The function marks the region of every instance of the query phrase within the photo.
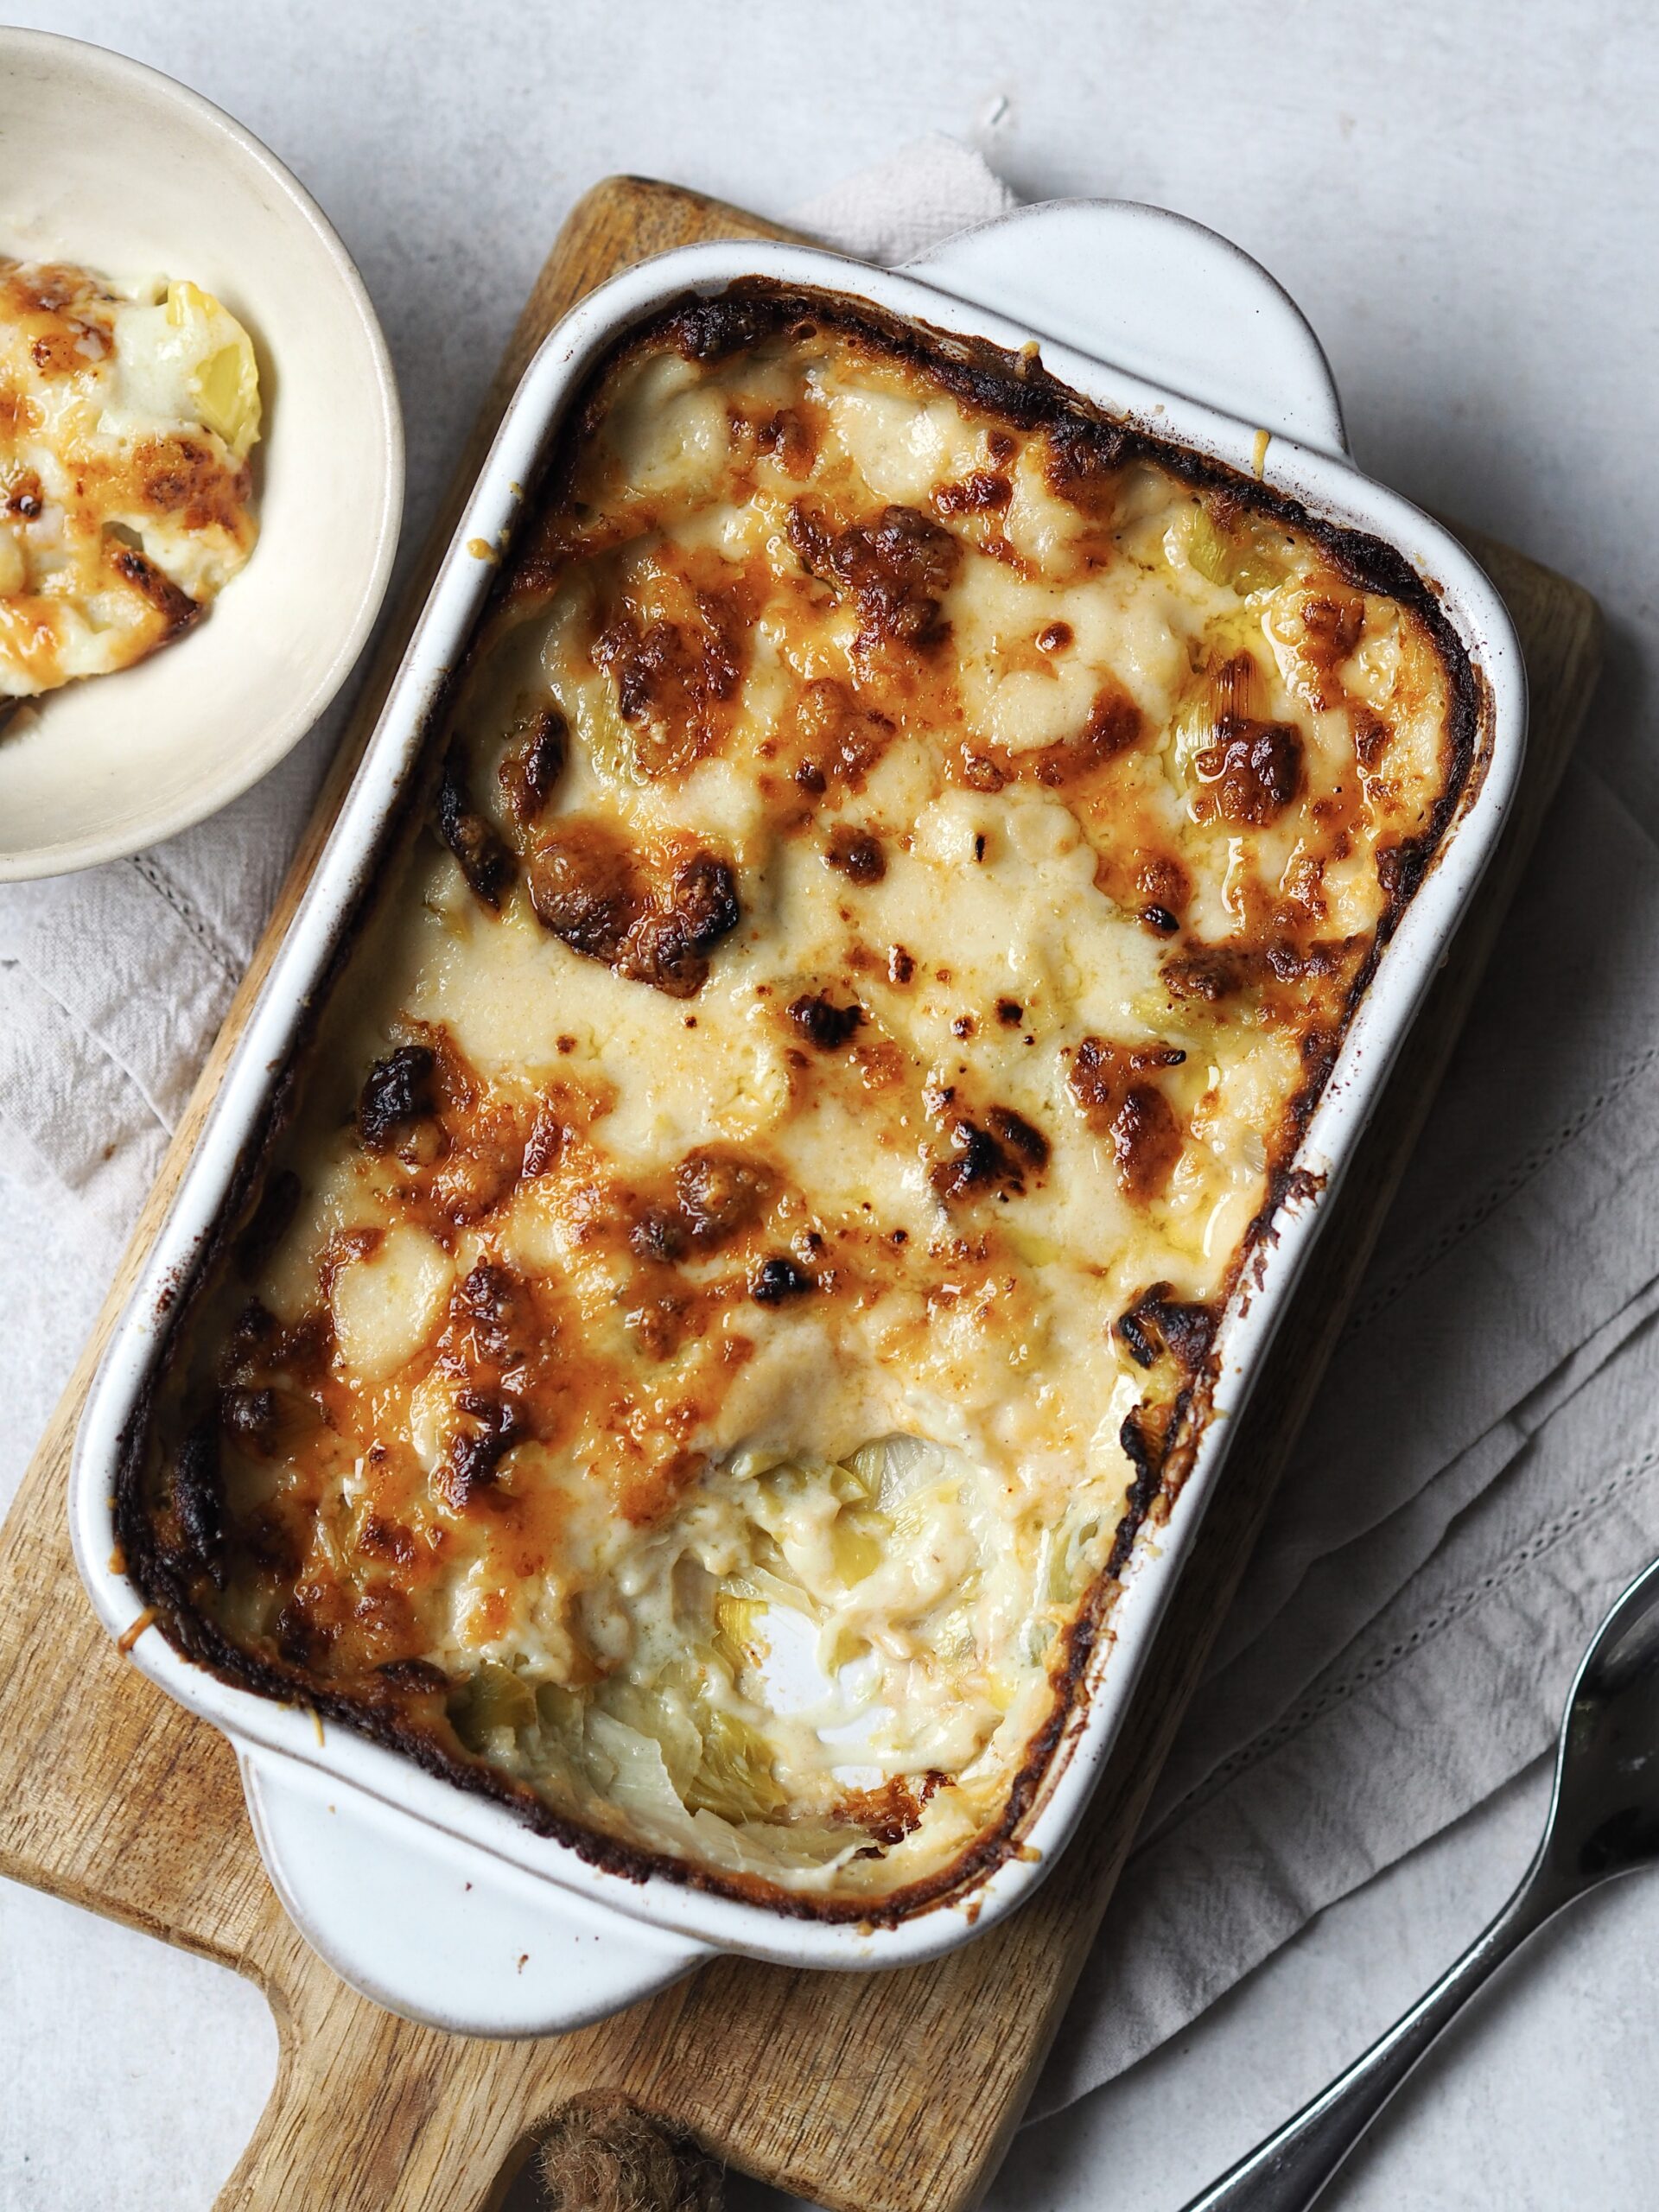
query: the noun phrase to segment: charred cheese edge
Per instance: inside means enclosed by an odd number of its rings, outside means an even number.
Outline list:
[[[1395,557],[1182,453],[1095,416],[1032,365],[944,348],[842,301],[756,288],[676,311],[621,348],[588,391],[439,719],[425,815],[381,885],[321,1017],[250,1209],[191,1299],[127,1492],[126,1548],[175,1640],[224,1670],[402,1743],[607,1864],[652,1865],[798,1910],[878,1916],[914,1908],[1013,1847],[1140,1529],[1166,1510],[1207,1417],[1213,1340],[1376,956],[1471,769],[1473,677],[1426,591]]]
[[[29,698],[76,679],[129,667],[188,629],[247,561],[256,539],[249,456],[261,423],[257,369],[248,334],[216,299],[188,282],[159,284],[130,297],[92,272],[64,264],[25,264],[0,257],[0,701]]]

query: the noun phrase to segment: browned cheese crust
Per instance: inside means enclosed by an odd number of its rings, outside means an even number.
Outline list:
[[[600,364],[563,427],[467,658],[430,728],[426,778],[358,916],[217,1244],[190,1287],[120,1485],[121,1541],[170,1638],[221,1674],[391,1742],[600,1862],[825,1916],[886,1921],[957,1893],[1020,1842],[1141,1529],[1167,1513],[1207,1418],[1217,1325],[1285,1191],[1299,1141],[1375,963],[1477,767],[1479,681],[1424,584],[1393,551],[1087,406],[1029,360],[942,340],[852,301],[753,283],[663,313]]]
[[[175,283],[157,300],[128,298],[93,272],[67,264],[22,264],[0,256],[0,701],[25,699],[80,677],[129,666],[188,630],[248,558],[256,538],[250,450],[258,433],[257,379],[247,334],[218,302],[190,283]]]

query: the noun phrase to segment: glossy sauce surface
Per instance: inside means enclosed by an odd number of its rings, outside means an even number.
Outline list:
[[[190,1315],[156,1425],[145,1505],[168,1585],[233,1654],[404,1725],[601,1836],[810,1897],[872,1900],[939,1878],[997,1826],[1068,1689],[1079,1622],[1098,1622],[1135,1529],[1178,1480],[1205,1414],[1210,1344],[1386,924],[1433,838],[1459,773],[1452,669],[1427,619],[1319,532],[1058,407],[1040,423],[810,300],[728,318],[694,307],[638,342],[609,368],[493,601],[447,712],[432,806],[331,1001],[256,1216]]]

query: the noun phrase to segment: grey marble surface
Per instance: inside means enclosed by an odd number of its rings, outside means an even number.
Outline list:
[[[410,542],[420,531],[545,245],[572,200],[596,177],[623,168],[677,178],[777,213],[928,129],[976,142],[1025,194],[1116,194],[1173,206],[1234,236],[1287,283],[1327,343],[1363,463],[1416,499],[1504,536],[1591,585],[1610,615],[1611,663],[1585,744],[1649,825],[1659,824],[1659,443],[1654,439],[1659,60],[1647,5],[1332,0],[1205,0],[1184,9],[1066,0],[755,6],[699,0],[376,6],[365,0],[268,0],[258,10],[55,0],[11,17],[114,46],[184,78],[263,135],[317,194],[359,259],[391,339],[410,429]],[[1063,2118],[1023,2135],[991,2201],[1000,2212],[1175,2207],[1388,2020],[1480,1924],[1525,1860],[1542,1796],[1535,1774],[1331,1914],[1173,2044]],[[0,2209],[206,2208],[246,2137],[274,2071],[276,2041],[261,1999],[225,1974],[51,1901],[0,1888]],[[1647,2212],[1659,2196],[1659,1889],[1632,1881],[1560,1924],[1440,2053],[1329,2201],[1347,2211]],[[60,1199],[0,1160],[0,1497],[15,1485],[99,1295]],[[35,1255],[58,1253],[45,1298]]]

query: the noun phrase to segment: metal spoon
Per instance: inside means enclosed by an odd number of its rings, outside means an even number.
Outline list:
[[[1542,1840],[1531,1866],[1508,1904],[1451,1970],[1358,2061],[1186,2209],[1185,2212],[1299,2212],[1312,2204],[1441,2031],[1492,1972],[1562,1906],[1611,1877],[1659,1859],[1659,1562],[1654,1563],[1618,1600],[1590,1647],[1573,1683],[1562,1725],[1552,1801]]]

